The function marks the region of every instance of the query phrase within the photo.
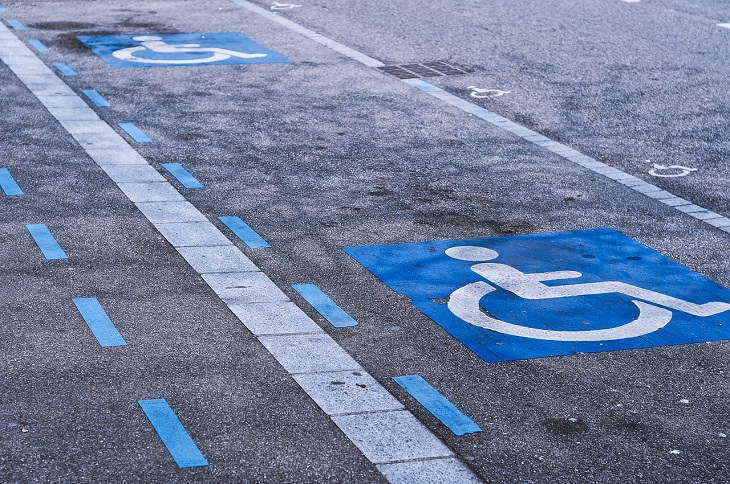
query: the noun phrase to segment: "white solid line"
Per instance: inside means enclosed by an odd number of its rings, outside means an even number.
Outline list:
[[[300,375],[325,371],[351,370],[366,379],[372,378],[355,360],[313,321],[292,304],[286,295],[214,226],[208,222],[167,223],[159,221],[163,211],[163,202],[185,202],[184,198],[168,181],[135,183],[115,182],[130,199],[144,208],[143,214],[178,250],[223,301],[244,324],[250,327],[259,340],[290,373]],[[399,433],[385,427],[384,433],[372,435],[372,430],[393,417],[370,411],[377,403],[366,397],[353,401],[350,394],[341,393],[328,396],[327,405],[346,407],[351,414],[331,417],[354,444],[370,453],[387,437],[388,452],[401,456],[411,455],[426,458],[435,452],[440,457],[455,457],[452,453],[407,410],[398,410]],[[136,178],[140,166],[151,166],[120,135],[115,132],[104,137],[104,149],[93,149],[86,143],[80,145],[101,168],[116,166],[111,172],[116,179]],[[73,136],[89,141],[82,133],[107,132],[99,123],[103,123],[85,102],[83,108],[46,108]],[[49,69],[35,69],[29,76],[23,69],[26,64],[15,64],[11,69],[34,95],[67,86]],[[34,53],[14,36],[4,25],[0,24],[0,60],[7,62],[10,53],[36,57]],[[374,67],[381,63],[304,28],[299,31],[310,37],[321,38],[319,42],[347,55],[356,55],[359,61]],[[221,250],[232,250],[238,251],[235,257],[243,264],[239,272],[220,272]],[[296,24],[251,4],[250,9],[291,28]],[[471,481],[478,478],[465,466],[455,459],[459,475]],[[321,390],[306,383],[303,390],[315,400],[325,405],[319,394]],[[207,218],[193,207],[182,210],[188,219]],[[285,329],[276,327],[290,314],[295,314],[299,321],[291,324]],[[439,467],[425,465],[428,478],[449,477],[438,473]],[[264,308],[263,304],[277,305],[278,311],[255,311]],[[384,390],[369,394],[381,401]],[[285,334],[302,328],[307,333]],[[255,334],[260,331],[280,334],[271,335]],[[377,463],[390,461],[379,456]],[[258,317],[254,324],[250,319],[251,314]],[[124,173],[124,167],[129,167],[128,177]],[[207,274],[200,270],[215,271]],[[356,419],[359,425],[351,425]]]
[[[647,196],[661,189],[641,180],[645,185],[637,184],[641,189],[636,189],[633,185],[623,182],[631,178],[621,178],[617,175],[625,172],[592,159],[590,163],[586,163],[577,159],[582,155],[579,151],[544,137],[535,141],[529,139],[539,134],[521,125],[456,96],[420,79],[404,79],[400,81],[414,87],[465,112],[476,116],[494,125],[512,133],[532,143],[543,147],[561,157],[588,169],[607,178],[614,180]],[[301,34],[317,42],[369,67],[379,67],[385,64],[364,54],[319,34],[296,23],[251,3],[246,0],[229,0],[255,13],[265,17],[291,30]],[[621,0],[627,3],[638,3],[640,0]],[[730,28],[730,24],[717,24],[718,26]],[[650,185],[657,189],[648,189],[646,185]],[[639,180],[631,175],[625,175]],[[707,224],[715,227],[717,225]]]
[[[717,26],[730,29],[730,23],[718,23]]]

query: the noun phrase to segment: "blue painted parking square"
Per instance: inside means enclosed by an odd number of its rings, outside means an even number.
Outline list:
[[[585,231],[346,248],[347,252],[394,290],[411,298],[414,305],[467,347],[486,361],[490,362],[730,339],[730,291],[612,229],[594,229]]]
[[[216,33],[114,35],[92,36],[77,36],[79,40],[91,49],[95,54],[104,59],[114,68],[208,65],[272,63],[287,63],[292,62],[280,54],[261,45],[241,33],[231,32]]]

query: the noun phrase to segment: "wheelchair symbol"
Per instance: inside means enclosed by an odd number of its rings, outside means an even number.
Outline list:
[[[580,271],[557,271],[541,273],[524,273],[506,264],[487,262],[496,259],[499,254],[491,249],[475,246],[458,246],[445,250],[446,255],[455,259],[480,263],[472,265],[471,269],[489,282],[480,281],[469,284],[452,292],[448,301],[448,308],[455,316],[472,325],[505,334],[541,340],[584,342],[607,341],[638,337],[661,329],[672,320],[674,310],[701,317],[711,316],[730,310],[730,304],[723,302],[712,302],[697,304],[619,281],[594,282],[549,286],[542,283],[546,281],[582,278]],[[541,329],[512,324],[490,316],[480,309],[480,301],[487,294],[495,290],[499,287],[523,299],[536,300],[602,294],[622,294],[632,298],[632,303],[640,310],[637,318],[629,323],[606,329],[578,331]]]
[[[192,64],[209,63],[223,61],[235,57],[245,59],[267,57],[265,53],[246,53],[215,47],[202,47],[198,44],[169,44],[163,41],[161,37],[155,36],[136,36],[131,38],[142,45],[122,49],[112,52],[113,57],[125,61],[152,64]],[[139,57],[134,54],[146,51],[161,54],[171,54],[173,58],[167,59]],[[174,58],[174,54],[186,54],[188,53],[209,53],[209,56],[192,59],[184,59]]]

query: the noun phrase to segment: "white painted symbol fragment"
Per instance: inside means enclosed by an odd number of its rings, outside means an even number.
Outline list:
[[[273,2],[273,3],[270,7],[271,10],[284,10],[298,8],[302,6],[300,5],[287,3]]]
[[[511,91],[507,91],[492,89],[479,88],[475,86],[470,86],[467,88],[472,90],[470,96],[474,98],[481,99],[501,96],[507,94],[511,93]]]
[[[668,165],[654,164],[652,169],[648,172],[651,176],[660,177],[684,177],[697,170],[697,168],[692,168],[679,165]]]
[[[223,48],[213,47],[203,47],[199,44],[169,44],[157,36],[136,36],[132,39],[138,42],[142,45],[125,48],[112,52],[113,57],[125,61],[150,64],[195,64],[215,62],[226,60],[234,57],[246,59],[255,58],[266,57],[268,54],[260,53],[245,53]],[[139,57],[135,55],[138,52],[146,50],[160,54],[172,54],[173,58],[151,58]],[[176,53],[210,53],[211,55],[205,57],[192,59],[186,59],[174,58]]]
[[[718,23],[717,26],[730,29],[730,23]]]
[[[559,285],[547,285],[542,282],[581,278],[583,274],[576,271],[555,271],[539,273],[525,273],[509,265],[487,261],[495,260],[499,255],[495,250],[478,246],[458,246],[446,249],[445,254],[454,259],[481,263],[471,265],[471,270],[484,278],[489,283],[482,281],[471,283],[452,292],[448,301],[448,309],[459,318],[472,325],[505,334],[541,340],[564,341],[606,341],[638,337],[659,330],[668,324],[673,316],[672,310],[679,311],[695,316],[707,317],[730,310],[730,304],[721,301],[697,304],[619,281],[594,282]],[[618,294],[631,297],[633,303],[639,310],[639,315],[631,322],[611,328],[596,330],[575,331],[542,329],[512,324],[493,317],[480,309],[480,301],[486,295],[496,290],[501,288],[523,299],[538,300],[604,294]]]

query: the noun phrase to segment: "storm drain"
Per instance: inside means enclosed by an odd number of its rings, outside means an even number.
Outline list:
[[[469,73],[469,71],[451,64],[441,61],[429,62],[399,65],[392,65],[379,67],[377,68],[400,79],[408,79],[428,77],[435,77]]]

